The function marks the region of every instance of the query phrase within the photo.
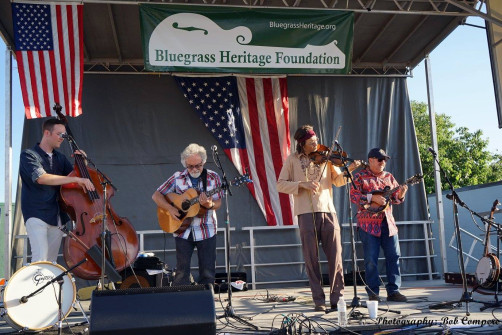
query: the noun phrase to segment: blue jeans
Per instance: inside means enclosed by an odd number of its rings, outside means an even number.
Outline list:
[[[194,241],[191,233],[186,240],[177,236],[175,239],[177,264],[174,281],[174,285],[190,285],[190,267],[192,255],[195,247],[197,248],[199,273],[198,284],[214,284],[215,276],[216,246],[216,235],[207,239],[199,241]]]
[[[369,295],[374,294],[378,295],[380,283],[378,268],[378,259],[381,246],[383,250],[385,258],[387,281],[386,289],[388,296],[399,291],[401,284],[401,278],[399,262],[400,254],[400,248],[397,234],[393,236],[389,236],[387,220],[383,220],[381,227],[381,236],[379,237],[366,233],[362,229],[358,229],[360,238],[363,244],[365,271],[366,289]]]

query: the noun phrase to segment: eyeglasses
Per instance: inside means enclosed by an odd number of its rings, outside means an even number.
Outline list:
[[[386,161],[386,159],[384,158],[380,158],[379,157],[378,162]]]
[[[194,169],[198,169],[202,168],[203,164],[201,163],[194,165],[186,165],[187,169],[191,170]]]

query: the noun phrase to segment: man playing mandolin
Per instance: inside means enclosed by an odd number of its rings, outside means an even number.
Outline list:
[[[199,270],[198,284],[213,284],[215,275],[216,245],[217,218],[215,212],[221,205],[222,191],[216,193],[211,196],[206,196],[207,192],[221,187],[221,180],[217,173],[203,168],[207,158],[206,150],[200,145],[193,143],[185,148],[181,155],[181,163],[187,169],[175,173],[161,185],[153,195],[152,198],[159,208],[167,210],[173,218],[180,218],[182,214],[181,208],[175,207],[174,203],[170,203],[166,195],[173,193],[180,195],[191,189],[196,189],[199,194],[198,200],[201,210],[197,216],[184,218],[182,227],[174,232],[176,249],[177,264],[174,285],[190,285],[190,264],[194,248],[197,247]]]
[[[359,206],[357,216],[357,223],[360,238],[363,244],[365,269],[366,289],[370,300],[380,301],[379,292],[380,281],[378,270],[378,259],[381,246],[382,247],[386,262],[387,286],[387,301],[407,302],[407,298],[398,291],[401,285],[401,278],[399,262],[400,252],[398,237],[398,230],[392,212],[392,204],[399,204],[403,202],[408,188],[407,184],[400,186],[391,173],[385,171],[386,161],[390,158],[382,148],[372,148],[368,154],[368,166],[353,177],[356,188],[351,188],[351,201]],[[385,192],[378,192],[386,188],[395,190],[388,197],[384,196]]]

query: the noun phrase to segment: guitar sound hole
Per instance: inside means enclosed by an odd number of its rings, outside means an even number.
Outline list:
[[[189,200],[185,200],[182,202],[181,209],[184,211],[188,211],[190,207],[190,202]]]

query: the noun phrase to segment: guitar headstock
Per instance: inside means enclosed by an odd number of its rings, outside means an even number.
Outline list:
[[[57,102],[56,102],[53,108],[53,109],[56,113],[57,114],[59,119],[65,123],[68,123],[65,115],[61,112],[62,110],[62,106]]]
[[[240,186],[244,184],[251,183],[253,182],[250,178],[249,174],[248,173],[235,177],[231,183],[232,186]]]
[[[415,174],[415,175],[406,180],[406,182],[404,183],[412,185],[419,183],[423,177],[423,175],[421,174]]]

